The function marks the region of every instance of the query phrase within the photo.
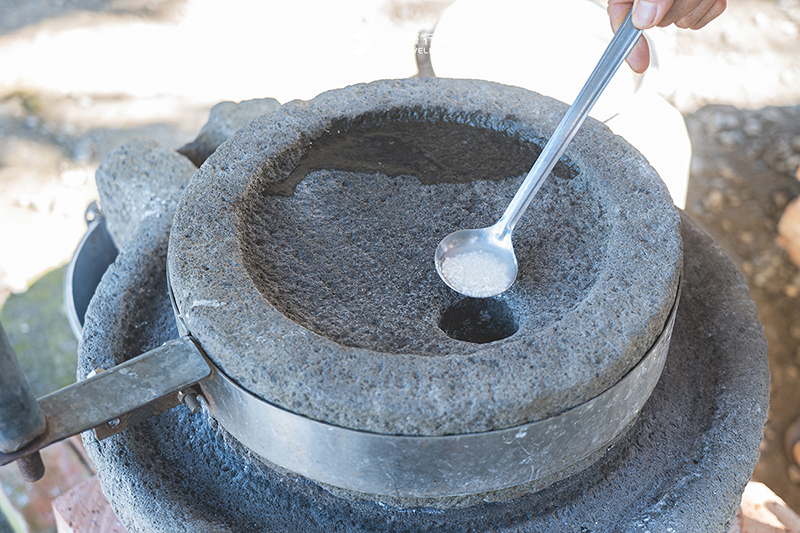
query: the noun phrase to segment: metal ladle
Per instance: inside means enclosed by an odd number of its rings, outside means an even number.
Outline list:
[[[462,230],[451,233],[440,242],[436,250],[434,259],[436,270],[444,282],[454,290],[467,296],[481,298],[496,296],[509,288],[516,278],[518,266],[511,237],[515,226],[576,133],[601,94],[637,41],[643,31],[633,26],[630,13],[609,44],[594,70],[574,102],[569,108],[502,216],[495,224],[487,228]]]

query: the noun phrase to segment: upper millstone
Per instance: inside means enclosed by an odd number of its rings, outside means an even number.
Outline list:
[[[190,330],[222,371],[259,397],[297,413],[340,426],[390,434],[435,435],[469,433],[509,427],[551,416],[591,399],[617,382],[639,361],[661,331],[676,295],[682,257],[678,217],[665,186],[641,155],[597,121],[587,120],[513,234],[521,270],[511,290],[492,300],[465,300],[441,283],[431,263],[435,246],[449,231],[491,224],[501,213],[566,109],[563,104],[521,89],[481,81],[418,79],[376,82],[324,93],[310,102],[292,102],[244,127],[205,163],[183,195],[170,238],[169,261],[172,287]]]

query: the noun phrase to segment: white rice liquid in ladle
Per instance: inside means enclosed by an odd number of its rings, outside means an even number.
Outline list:
[[[513,280],[506,264],[493,254],[481,249],[477,249],[445,258],[442,262],[441,267],[442,276],[448,281],[449,285],[459,292],[468,296],[479,298],[483,298],[496,295],[507,289]]]

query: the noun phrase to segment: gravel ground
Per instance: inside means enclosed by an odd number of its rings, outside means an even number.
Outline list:
[[[773,384],[770,417],[755,478],[767,484],[794,508],[800,510],[800,467],[791,464],[784,454],[783,439],[787,426],[800,415],[800,270],[775,243],[777,222],[786,203],[800,194],[800,184],[793,176],[800,162],[800,0],[736,0],[723,16],[698,33],[668,30],[654,33],[661,50],[658,73],[651,77],[661,93],[684,114],[694,148],[686,211],[723,246],[748,280],[769,340]],[[83,211],[96,194],[93,172],[110,151],[133,137],[147,137],[177,148],[193,139],[206,119],[211,105],[221,100],[271,96],[283,101],[314,96],[322,78],[334,87],[368,78],[413,76],[405,63],[395,71],[374,67],[373,76],[360,72],[353,78],[320,75],[312,69],[267,81],[238,79],[235,92],[228,84],[203,92],[202,99],[156,69],[148,89],[126,92],[124,81],[117,87],[104,78],[94,92],[85,76],[59,78],[32,58],[28,64],[6,61],[0,77],[0,295],[1,317],[23,360],[31,358],[30,369],[38,365],[37,354],[60,351],[73,357],[74,345],[25,348],[31,336],[49,329],[52,320],[64,320],[59,287],[49,289],[56,309],[25,315],[18,310],[41,297],[30,286],[45,273],[65,264],[85,230]],[[61,42],[56,37],[77,29],[119,25],[165,27],[205,6],[201,0],[42,0],[28,1],[0,0],[0,63]],[[448,1],[390,0],[368,10],[375,19],[371,27],[406,35],[409,29],[429,29]],[[362,25],[327,37],[355,53],[362,53],[372,34],[361,32],[369,23],[365,14]],[[84,49],[71,49],[66,60],[75,61],[74,71],[99,60],[91,43]],[[182,51],[189,79],[201,67],[189,48]],[[296,41],[297,29],[288,28],[272,37],[275,42]],[[59,375],[38,390],[60,387]],[[120,65],[103,64],[96,67],[112,71]],[[313,44],[314,34],[303,34]],[[40,286],[52,286],[50,278]]]
[[[790,262],[786,253],[775,244],[778,220],[787,202],[800,194],[800,183],[793,176],[800,150],[800,106],[770,107],[755,111],[713,105],[704,107],[686,118],[694,145],[694,156],[688,194],[687,212],[708,231],[734,261],[747,280],[767,336],[772,379],[770,413],[762,448],[762,456],[753,477],[770,487],[794,509],[800,509],[800,469],[789,461],[784,451],[784,435],[790,423],[800,415],[800,309],[800,271]]]

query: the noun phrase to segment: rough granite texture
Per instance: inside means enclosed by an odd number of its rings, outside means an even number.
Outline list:
[[[136,139],[125,144],[111,153],[101,164],[96,173],[96,180],[101,206],[106,217],[108,229],[117,248],[122,249],[127,245],[139,224],[146,218],[166,213],[172,214],[183,190],[197,169],[188,159],[170,148],[154,140]]]
[[[681,227],[685,253],[682,296],[666,366],[658,386],[629,432],[592,466],[537,493],[520,495],[511,501],[449,510],[398,508],[365,500],[338,498],[317,485],[296,475],[281,473],[258,461],[204,414],[192,415],[181,406],[99,443],[89,431],[83,440],[110,503],[130,533],[317,532],[463,532],[662,533],[726,533],[756,461],[768,409],[769,377],[766,340],[743,277],[710,238],[683,215]],[[166,290],[165,270],[170,217],[159,215],[147,218],[104,277],[89,308],[80,349],[79,378],[95,368],[107,368],[178,336]]]
[[[323,143],[354,133],[388,144],[406,142],[401,131],[386,135],[384,125],[406,123],[414,131],[458,126],[507,139],[496,150],[526,150],[548,138],[566,110],[563,104],[521,89],[480,81],[429,78],[375,82],[324,93],[310,102],[292,102],[246,125],[207,160],[181,198],[170,243],[170,278],[188,327],[217,365],[242,386],[268,401],[295,412],[341,426],[384,433],[436,435],[486,431],[542,419],[589,400],[617,382],[640,360],[662,329],[675,296],[682,259],[678,217],[665,186],[640,154],[598,122],[588,119],[566,151],[566,165],[578,171],[574,177],[551,177],[514,233],[521,270],[516,284],[498,299],[519,327],[514,335],[485,345],[452,338],[440,326],[440,318],[462,299],[439,280],[431,263],[437,241],[453,230],[488,225],[499,216],[519,184],[522,171],[475,181],[460,178],[462,159],[436,150],[460,142],[449,134],[412,154],[411,168],[434,167],[434,177],[337,168],[311,171],[295,188],[280,184]],[[360,158],[368,161],[393,154],[371,146]],[[441,172],[448,182],[440,184],[435,172]]]
[[[186,156],[198,167],[224,142],[229,138],[239,129],[252,120],[261,115],[269,113],[280,107],[280,103],[272,98],[246,100],[238,103],[230,102],[222,102],[214,106],[211,110],[208,122],[204,126],[195,140],[182,147],[178,151]]]

